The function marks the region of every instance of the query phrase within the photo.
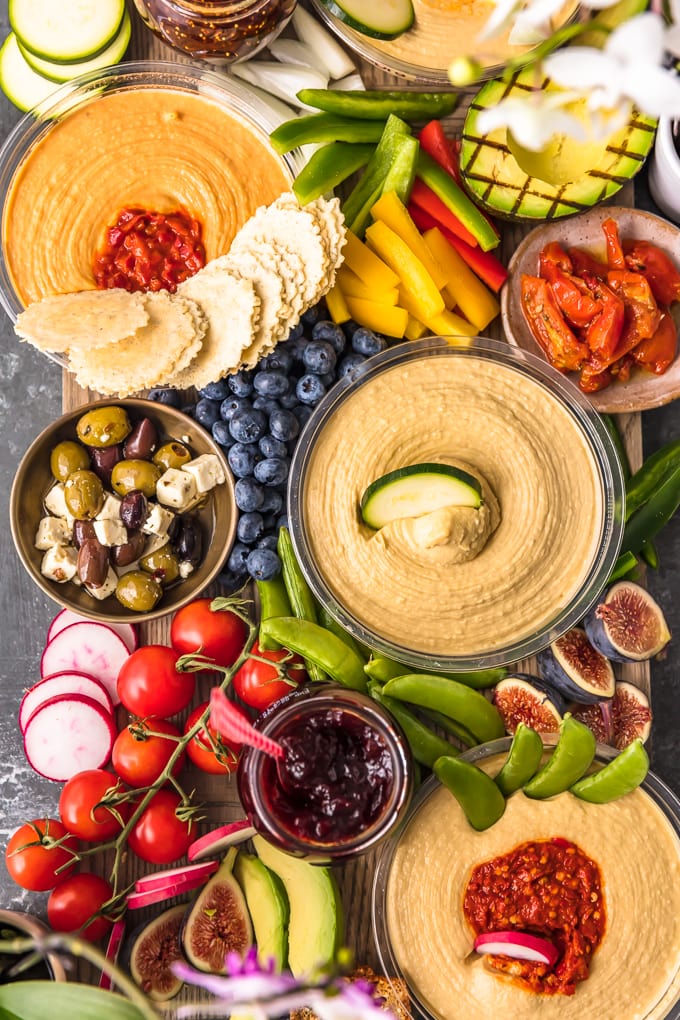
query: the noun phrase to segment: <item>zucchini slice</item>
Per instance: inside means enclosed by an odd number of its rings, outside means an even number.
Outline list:
[[[362,34],[373,38],[387,40],[394,39],[406,32],[413,26],[415,15],[411,0],[373,0],[369,3],[364,0],[321,0],[325,8],[333,15],[349,27]]]
[[[360,508],[363,520],[371,528],[378,529],[395,520],[422,515],[449,506],[461,506],[476,509],[482,505],[481,486],[476,478],[463,470],[445,464],[433,463],[420,463],[395,470],[383,475],[368,486],[361,499]]]
[[[9,16],[10,26],[25,49],[46,60],[60,63],[78,63],[96,55],[109,45],[120,29],[125,11],[125,0],[81,0],[77,3],[57,3],[53,0],[9,0]]]
[[[27,63],[39,74],[56,83],[64,83],[79,75],[117,64],[121,61],[129,44],[131,33],[131,23],[129,15],[126,10],[118,32],[108,46],[97,55],[81,62],[65,64],[53,62],[37,56],[22,46],[21,42],[17,40],[22,54]]]
[[[49,97],[60,86],[39,74],[28,65],[20,51],[16,36],[11,32],[0,49],[0,87],[10,101],[22,111],[27,112]]]

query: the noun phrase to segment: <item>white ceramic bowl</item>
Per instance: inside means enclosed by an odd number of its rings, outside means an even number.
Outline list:
[[[649,187],[653,198],[661,210],[676,223],[680,224],[680,157],[673,138],[673,120],[663,116],[659,121],[652,155],[649,166]]]

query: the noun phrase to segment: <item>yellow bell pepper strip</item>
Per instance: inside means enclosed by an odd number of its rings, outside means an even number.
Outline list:
[[[476,336],[478,332],[477,327],[467,321],[452,311],[445,309],[445,311],[428,319],[427,324],[428,328],[438,335],[447,336],[458,336],[469,337]]]
[[[452,177],[424,152],[421,150],[418,161],[417,175],[441,200],[463,224],[477,240],[483,251],[488,251],[498,246],[500,238],[480,211],[455,182]]]
[[[347,296],[346,300],[347,306],[354,320],[367,328],[385,335],[401,339],[404,335],[408,320],[408,312],[403,308]]]
[[[354,297],[394,306],[398,303],[398,290],[396,286],[383,290],[368,286],[350,269],[345,264],[337,271],[336,282],[345,297]]]
[[[447,283],[450,276],[439,263],[437,257],[426,243],[402,201],[394,191],[385,191],[371,209],[371,214],[374,220],[383,222],[401,238],[408,246],[411,251],[422,263],[440,291]]]
[[[293,190],[302,206],[331,191],[354,173],[366,166],[375,148],[373,144],[354,144],[346,142],[332,142],[315,151],[293,182]]]
[[[431,334],[432,331],[425,320],[434,317],[429,307],[423,305],[418,298],[406,287],[402,284],[398,289],[399,297],[399,306],[405,308],[411,317],[425,326],[427,332]],[[433,314],[442,314],[445,308]]]
[[[458,253],[449,243],[438,228],[432,228],[423,235],[425,244],[442,267],[446,275],[445,285],[447,293],[452,301],[452,306],[457,306],[462,314],[479,330],[483,329],[499,314],[500,308],[497,298],[479,279],[470,269]]]
[[[414,184],[419,150],[419,146],[417,140],[408,134],[396,139],[394,159],[385,179],[382,189],[383,193],[396,193],[403,203],[408,202],[411,191]]]
[[[385,291],[398,286],[399,278],[397,274],[349,229],[345,238],[345,245],[342,250],[344,265],[357,275],[364,284],[372,290]]]
[[[383,131],[384,123],[379,121],[357,120],[326,113],[319,113],[291,119],[278,126],[269,136],[270,142],[277,153],[284,154],[300,146],[310,143],[344,142],[351,143],[379,143]]]
[[[422,262],[415,256],[407,244],[392,230],[384,223],[377,221],[366,232],[368,243],[399,277],[404,290],[408,291],[421,311],[408,307],[408,311],[423,322],[432,316],[444,311],[445,305],[438,288]]]
[[[390,115],[381,132],[374,153],[355,187],[343,203],[342,208],[346,224],[356,233],[362,234],[367,223],[370,208],[380,195],[386,178],[392,164],[397,147],[397,141],[400,137],[412,134],[408,125],[398,117]],[[378,124],[381,122],[364,122],[370,124]],[[329,114],[320,114],[319,116],[333,116]]]
[[[410,313],[404,335],[407,340],[416,340],[425,336],[428,332],[428,327]]]
[[[343,292],[338,283],[336,281],[336,285],[326,294],[326,302],[329,313],[333,322],[339,325],[351,319],[351,314],[347,306]]]
[[[412,91],[354,90],[340,91],[324,89],[302,89],[297,94],[297,98],[304,104],[324,111],[349,117],[384,120],[391,114],[410,120],[421,120],[448,116],[457,107],[458,95],[453,92],[426,92]]]

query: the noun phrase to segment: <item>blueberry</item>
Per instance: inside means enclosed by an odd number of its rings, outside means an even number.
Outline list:
[[[300,404],[293,410],[293,412],[299,424],[299,428],[302,429],[313,413],[313,409],[310,405]]]
[[[270,457],[262,460],[254,466],[254,475],[257,481],[264,485],[279,485],[288,479],[289,464],[288,460],[280,457]]]
[[[345,335],[341,327],[335,323],[329,320],[321,320],[316,323],[312,330],[312,340],[316,341],[320,340],[328,342],[333,348],[336,354],[339,355],[343,353],[346,343]]]
[[[303,403],[313,406],[317,404],[326,393],[326,388],[317,375],[309,374],[305,374],[299,380],[296,387],[296,392],[298,399]]]
[[[366,363],[366,359],[363,355],[356,353],[352,353],[341,360],[339,367],[339,377],[342,378],[348,376],[353,379],[359,375],[362,367]]]
[[[181,391],[170,387],[157,387],[151,389],[148,394],[148,399],[159,403],[179,409],[182,402],[182,395]]]
[[[263,503],[259,510],[264,514],[271,513],[279,515],[284,505],[284,498],[282,493],[268,486],[265,486]]]
[[[267,427],[267,418],[261,410],[252,408],[238,411],[231,419],[229,423],[231,434],[236,441],[247,444],[257,442],[266,431]]]
[[[321,375],[333,370],[336,363],[336,354],[334,349],[330,343],[322,340],[310,341],[303,352],[303,365],[309,372]]]
[[[304,331],[303,323],[297,322],[290,330],[286,339],[284,342],[286,345],[296,340],[301,337]],[[280,349],[281,345],[279,343],[278,348]]]
[[[253,380],[253,384],[256,392],[261,395],[267,397],[278,397],[287,392],[289,388],[289,383],[287,374],[280,370],[270,369],[256,372]]]
[[[257,548],[252,551],[248,557],[247,564],[248,572],[250,576],[257,580],[270,580],[279,575],[281,568],[281,563],[276,553],[272,550],[265,548]]]
[[[213,400],[222,401],[229,395],[229,389],[227,381],[223,379],[208,384],[198,390],[199,396]]]
[[[218,444],[226,448],[230,447],[234,444],[234,440],[229,430],[229,424],[220,419],[212,424],[211,432],[213,437]]]
[[[257,410],[264,412],[267,415],[269,415],[275,410],[279,409],[280,405],[278,400],[274,397],[259,395],[253,400],[253,407]]]
[[[238,573],[225,569],[218,575],[218,582],[225,595],[230,595],[239,591],[249,579],[247,573]]]
[[[192,403],[184,404],[180,409],[182,412],[192,418],[195,418],[196,407],[196,403],[194,402]]]
[[[259,449],[263,456],[268,458],[273,457],[285,457],[287,453],[287,448],[285,442],[275,438],[268,433],[259,440]]]
[[[264,492],[262,486],[255,481],[250,477],[242,477],[237,479],[235,486],[235,500],[238,507],[245,514],[258,510],[261,506],[264,499]]]
[[[283,409],[271,412],[269,420],[269,426],[271,434],[275,439],[285,442],[295,438],[298,434],[300,429],[300,425],[294,411]]]
[[[253,474],[258,448],[256,444],[244,444],[240,442],[234,442],[228,452],[227,459],[230,467],[234,475],[238,478],[246,478]]]
[[[276,523],[277,529],[285,528],[289,529],[289,520],[287,514],[283,514],[278,517]]]
[[[279,403],[281,407],[289,410],[299,402],[295,390],[295,386],[294,384],[290,391],[279,398]],[[293,383],[296,384],[297,380],[293,379]]]
[[[249,547],[242,543],[237,542],[233,547],[227,561],[227,569],[236,575],[241,574],[247,571],[246,561],[250,552]]]
[[[244,397],[250,396],[253,393],[252,372],[247,370],[241,370],[233,374],[228,377],[227,382],[229,389],[235,396]]]
[[[320,305],[317,304],[307,309],[301,316],[301,320],[304,325],[312,326],[319,320],[321,313]]]
[[[248,398],[244,397],[240,397],[230,394],[220,403],[220,415],[223,420],[230,421],[238,411],[247,410],[252,408],[252,404]]]
[[[195,411],[195,420],[209,431],[213,424],[220,419],[220,403],[206,398],[202,398],[197,401]]]
[[[282,349],[282,345],[278,345],[276,349],[259,363],[259,367],[268,371],[273,370],[282,372],[287,376],[293,366],[293,357],[292,352]]]
[[[335,384],[336,380],[336,374],[334,371],[330,371],[319,376],[319,377],[326,388],[329,389]]]
[[[265,536],[257,541],[256,548],[261,549],[268,549],[276,551],[278,544],[278,538],[276,534],[265,535]]]
[[[258,511],[242,513],[237,524],[237,536],[240,541],[248,545],[254,544],[264,534],[264,523],[262,515]]]
[[[294,362],[301,362],[303,357],[303,353],[310,341],[302,334],[291,342],[290,351],[293,357]]]
[[[351,319],[342,324],[342,328],[344,333],[347,338],[351,340],[353,335],[360,327],[358,323],[355,320]]]
[[[355,331],[352,337],[351,344],[353,351],[368,357],[378,353],[386,348],[387,344],[384,338],[376,334],[371,330],[361,327]]]

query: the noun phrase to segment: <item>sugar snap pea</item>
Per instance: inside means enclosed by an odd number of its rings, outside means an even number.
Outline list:
[[[524,786],[534,775],[538,768],[543,751],[543,744],[540,735],[534,730],[520,722],[517,727],[505,762],[500,771],[493,780],[506,798],[514,792]]]
[[[480,693],[449,677],[420,674],[407,674],[388,681],[383,690],[385,695],[428,709],[438,711],[460,723],[474,735],[478,742],[485,742],[503,736],[505,731],[501,717],[496,708]]]
[[[277,549],[282,566],[282,576],[293,614],[297,618],[317,623],[317,606],[312,592],[299,567],[293,548],[288,529],[282,526],[279,530]],[[323,679],[323,673],[312,660],[305,661],[305,666],[312,680],[318,681]]]
[[[523,788],[525,794],[532,799],[545,799],[565,791],[583,776],[592,763],[596,748],[595,736],[585,725],[567,714],[560,723],[560,734],[557,745],[547,762]]]
[[[439,759],[434,763],[433,772],[458,801],[472,827],[481,832],[497,822],[504,812],[506,803],[503,795],[494,781],[483,771],[473,764],[461,761],[456,758],[447,756]]]
[[[288,596],[282,576],[280,575],[273,579],[265,581],[255,581],[260,601],[260,618],[261,622],[272,617],[290,616],[292,612]],[[276,642],[263,644],[261,636],[259,642],[260,647],[265,650],[276,649],[280,647]]]
[[[410,120],[428,120],[446,116],[453,112],[458,102],[458,94],[454,92],[423,92],[408,90],[403,91],[302,89],[296,96],[304,104],[330,113],[359,118],[384,120],[391,114]]]
[[[324,606],[319,606],[317,614],[319,624],[334,634],[346,644],[364,661],[367,657],[362,646],[359,643],[344,627],[334,619]]]
[[[331,679],[344,686],[359,690],[365,691],[367,686],[363,660],[341,639],[316,623],[294,617],[270,618],[261,625],[260,632],[267,640],[272,639],[284,647],[302,656],[306,661],[315,665],[322,675],[327,674]]]
[[[436,711],[424,709],[422,709],[423,714],[433,725],[437,726],[457,739],[464,745],[469,748],[476,746],[478,742],[476,737],[468,730],[458,722]]]
[[[378,653],[373,653],[365,668],[366,672],[371,678],[383,683],[398,676],[402,676],[411,671],[411,667],[398,662]],[[479,689],[490,688],[502,680],[507,674],[507,667],[498,667],[489,669],[456,673],[452,678],[467,686]],[[424,670],[424,675],[441,675],[434,671]]]
[[[435,761],[444,755],[454,756],[458,753],[449,742],[435,733],[402,703],[385,695],[377,682],[371,682],[368,686],[369,693],[372,698],[390,712],[402,728],[409,744],[414,759],[431,770]]]

